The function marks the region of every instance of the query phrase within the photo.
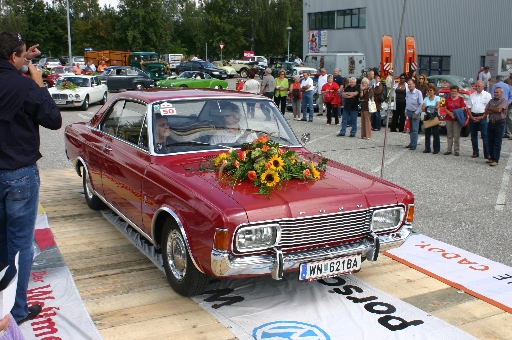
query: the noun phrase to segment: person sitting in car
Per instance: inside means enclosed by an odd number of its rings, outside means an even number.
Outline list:
[[[210,138],[210,144],[235,143],[237,142],[242,143],[250,143],[259,137],[253,132],[247,131],[240,126],[239,122],[242,117],[239,108],[236,104],[228,102],[220,102],[221,118],[223,129],[215,134]]]
[[[170,132],[168,124],[167,118],[160,114],[156,114],[155,117],[156,125],[154,131],[155,131],[154,136],[154,148],[156,153],[163,154],[170,152],[169,142],[170,143],[169,139]]]

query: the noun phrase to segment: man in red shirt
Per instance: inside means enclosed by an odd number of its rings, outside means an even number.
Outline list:
[[[490,166],[497,166],[499,162],[501,150],[503,134],[507,115],[508,102],[507,99],[502,96],[502,89],[499,87],[495,87],[494,92],[494,98],[488,102],[484,113],[484,117],[489,116],[489,121],[487,133],[488,135],[488,143],[490,151],[490,158],[485,162],[490,163]]]

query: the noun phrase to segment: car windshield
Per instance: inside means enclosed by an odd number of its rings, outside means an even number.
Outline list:
[[[205,61],[200,62],[200,64],[205,68],[216,68],[215,65],[212,64],[212,63]]]
[[[53,62],[60,63],[59,59],[55,58],[47,58],[46,62]]]
[[[192,78],[194,76],[195,72],[185,71],[187,72],[184,72],[177,77],[181,79],[186,78]]]
[[[90,87],[91,85],[89,78],[78,77],[74,77],[70,76],[71,77],[62,77],[57,80],[56,85],[57,86],[64,82],[71,82],[75,85],[81,87]]]
[[[156,153],[167,154],[182,152],[236,147],[240,147],[245,143],[250,143],[255,139],[263,135],[267,136],[271,140],[279,143],[284,147],[290,147],[300,145],[296,137],[272,100],[254,98],[234,98],[232,99],[214,99],[161,101],[152,104],[153,137],[154,141],[153,146]]]
[[[466,89],[467,88],[471,88],[471,86],[468,81],[467,81],[464,79],[460,79],[458,82],[459,87]]]
[[[112,70],[111,68],[106,68],[101,75],[102,75],[106,76],[110,74]]]
[[[154,54],[150,54],[148,55],[144,55],[140,56],[141,60],[146,61],[146,62],[149,61],[158,61],[158,55]]]

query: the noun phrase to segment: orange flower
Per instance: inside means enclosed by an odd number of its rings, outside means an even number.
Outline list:
[[[246,152],[242,151],[243,152],[238,153],[238,158],[242,161],[246,161]]]
[[[267,145],[264,145],[261,149],[265,152],[266,152],[271,148]]]
[[[268,162],[265,164],[265,169],[268,169],[272,167],[272,164]]]
[[[248,178],[252,181],[254,181],[257,177],[257,175],[255,171],[248,171],[247,176],[248,174]]]
[[[303,172],[303,176],[304,178],[308,178],[311,174],[310,170],[309,169],[305,169]]]
[[[259,137],[259,142],[260,142],[264,143],[268,141],[268,137],[264,135]]]
[[[239,168],[239,162],[236,160],[234,160],[233,165],[234,166],[237,168]]]
[[[227,160],[225,159],[223,159],[221,163],[222,163],[222,166],[225,166],[227,164]]]

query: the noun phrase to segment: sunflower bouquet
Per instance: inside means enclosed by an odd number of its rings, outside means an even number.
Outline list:
[[[267,136],[262,136],[248,144],[244,144],[239,152],[231,149],[227,152],[220,154],[209,162],[219,173],[220,182],[226,181],[233,186],[242,181],[246,180],[252,181],[254,186],[259,188],[257,192],[268,196],[276,189],[281,190],[283,182],[293,179],[297,179],[307,181],[312,181],[320,179],[322,171],[326,171],[326,164],[328,160],[324,158],[316,165],[314,161],[299,158],[293,150],[285,150],[281,148],[279,144],[269,140]]]
[[[65,90],[69,90],[74,91],[78,88],[80,87],[70,81],[64,81],[57,85],[57,89],[61,90],[61,91]]]

